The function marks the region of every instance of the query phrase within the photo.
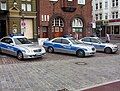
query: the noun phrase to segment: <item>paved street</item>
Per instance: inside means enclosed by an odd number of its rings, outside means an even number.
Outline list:
[[[28,62],[22,63],[8,64],[0,65],[0,88],[2,88],[0,91],[55,91],[66,88],[67,89],[71,91],[79,91],[79,90],[90,86],[94,86],[94,85],[112,81],[120,79],[120,55],[115,55],[117,56],[98,57],[84,58],[80,58],[64,60],[48,61],[44,61]],[[5,58],[4,58],[0,60],[5,60]]]
[[[0,91],[58,91],[64,89],[68,89],[68,91],[79,91],[82,89],[91,87],[97,85],[102,84],[113,81],[118,80],[116,81],[120,80],[120,52],[116,53],[118,54],[113,54],[97,53],[96,56],[83,58],[77,58],[77,57],[73,55],[61,54],[51,54],[47,53],[43,58],[30,60],[19,61],[14,57],[2,54],[0,60]]]

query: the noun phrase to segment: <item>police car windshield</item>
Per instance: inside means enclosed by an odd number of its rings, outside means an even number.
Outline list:
[[[30,44],[33,43],[26,38],[14,38],[14,40],[16,45],[25,44]]]
[[[74,44],[81,44],[78,40],[71,38],[70,41]]]

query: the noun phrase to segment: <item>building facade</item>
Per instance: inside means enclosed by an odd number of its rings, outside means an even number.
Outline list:
[[[7,21],[8,11],[6,5],[7,7],[6,1],[4,0],[0,0],[0,38],[1,38],[6,35],[6,34],[8,30],[7,26],[8,28],[7,24],[8,26]]]
[[[0,31],[2,32],[2,36],[1,37],[5,36],[12,33],[20,33],[24,34],[24,36],[30,39],[36,38],[37,36],[36,21],[36,0],[1,0],[0,3],[1,3],[0,5],[2,9],[0,11],[2,12],[2,16],[0,13]]]
[[[92,8],[91,1],[93,0],[88,0],[81,2],[81,0],[53,0],[55,1],[49,0],[37,0],[38,20],[38,33],[39,37],[47,38],[45,37],[51,38],[66,35],[71,35],[77,38],[80,38],[84,36],[90,36],[92,32],[91,26],[92,18]],[[85,2],[85,6],[84,4]]]
[[[109,34],[111,35],[111,38],[115,39],[119,39],[120,37],[120,0],[93,0],[93,18],[96,23],[96,30],[98,34],[102,37],[105,37],[107,32]]]

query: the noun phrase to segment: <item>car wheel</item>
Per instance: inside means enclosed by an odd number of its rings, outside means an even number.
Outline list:
[[[105,53],[109,54],[112,53],[112,49],[110,48],[105,48]]]
[[[76,53],[77,56],[80,57],[84,57],[85,56],[85,52],[82,50],[78,50]]]
[[[17,58],[20,60],[24,59],[23,58],[23,56],[22,52],[18,52],[17,54]]]
[[[48,47],[47,51],[50,53],[54,52],[54,51],[53,47]]]

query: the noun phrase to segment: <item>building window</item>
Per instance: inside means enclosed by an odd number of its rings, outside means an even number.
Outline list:
[[[116,6],[118,6],[118,0],[116,0]]]
[[[78,18],[75,18],[72,23],[73,30],[72,28],[73,32],[82,32],[83,24],[82,20]]]
[[[32,7],[31,0],[22,0],[21,9],[24,11],[32,11]]]
[[[112,19],[114,19],[118,18],[118,12],[112,12]]]
[[[85,4],[85,0],[78,0],[78,4]]]
[[[96,20],[98,20],[98,14],[95,14]]]
[[[105,9],[108,9],[108,1],[105,1]]]
[[[112,7],[118,7],[118,0],[112,0]]]
[[[42,21],[49,21],[49,15],[42,15],[41,18]]]
[[[118,18],[118,12],[114,12],[116,13],[116,18]]]
[[[6,5],[7,7],[6,2],[1,2],[1,6],[0,4],[1,8],[1,10],[6,10],[6,8],[7,10]]]
[[[55,26],[64,27],[64,23],[62,19],[60,18],[55,18],[52,22],[52,26]]]
[[[105,19],[108,19],[108,13],[105,13]]]
[[[31,11],[31,4],[27,4],[27,11]]]
[[[100,9],[102,9],[102,2],[98,3],[100,4]]]
[[[98,4],[96,4],[96,11],[98,8]]]
[[[99,19],[102,20],[102,14],[100,12],[99,17]]]
[[[26,11],[26,5],[24,4],[22,4],[22,7],[21,7],[23,11]]]

